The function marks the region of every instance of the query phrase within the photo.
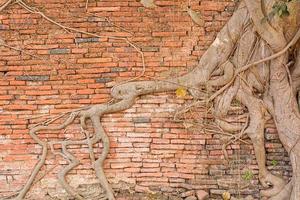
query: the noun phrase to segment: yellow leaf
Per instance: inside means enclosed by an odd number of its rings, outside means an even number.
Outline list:
[[[224,192],[222,195],[223,200],[230,200],[231,196],[232,195],[228,192]]]
[[[176,91],[176,96],[182,98],[186,96],[187,94],[187,90],[185,88],[181,87],[179,87]]]

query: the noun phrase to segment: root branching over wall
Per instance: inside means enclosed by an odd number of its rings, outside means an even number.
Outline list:
[[[237,133],[233,140],[241,140],[242,135],[247,134],[252,141],[259,168],[259,179],[265,190],[262,190],[261,195],[273,200],[297,200],[300,196],[300,172],[299,168],[300,158],[300,120],[299,109],[296,98],[300,84],[300,54],[298,41],[300,37],[300,2],[296,0],[289,1],[263,0],[243,0],[228,22],[219,33],[213,43],[199,60],[198,65],[189,73],[180,77],[163,80],[125,82],[114,87],[111,92],[113,100],[105,104],[95,105],[72,112],[66,120],[59,126],[51,125],[52,121],[35,127],[30,130],[30,135],[43,149],[42,154],[30,177],[15,199],[23,199],[33,183],[38,173],[44,164],[48,150],[53,148],[54,144],[43,141],[36,135],[42,130],[57,130],[62,129],[72,123],[76,118],[80,119],[81,129],[86,136],[85,140],[57,142],[63,147],[60,155],[69,160],[69,165],[62,170],[58,176],[60,182],[67,192],[77,199],[85,199],[68,185],[65,178],[69,171],[78,165],[79,161],[73,154],[68,151],[68,146],[76,144],[88,144],[93,167],[100,182],[106,193],[106,197],[110,200],[114,200],[114,195],[103,170],[103,163],[109,151],[109,140],[101,124],[101,118],[104,114],[119,112],[129,108],[135,103],[135,99],[139,96],[158,92],[175,91],[179,86],[188,89],[195,99],[199,98],[199,89],[204,87],[215,92],[208,99],[213,105],[213,112],[217,124],[225,131]],[[266,169],[266,158],[264,146],[264,134],[265,122],[271,118],[274,119],[282,143],[289,154],[293,170],[293,176],[288,184],[283,179],[272,174]],[[241,126],[236,126],[227,121],[226,117],[234,100],[238,101],[248,109],[248,122]],[[39,11],[28,6],[25,2],[20,0],[14,1],[10,0],[1,7],[1,11],[11,3],[15,2],[30,12],[38,14],[59,26],[70,31],[79,31],[61,25],[52,20]],[[277,3],[285,3],[289,12],[285,17],[280,14],[271,18],[267,17]],[[96,159],[93,153],[93,145],[101,141],[104,145],[101,155]],[[89,133],[85,125],[88,120],[92,122],[94,134]],[[129,43],[134,48],[141,53],[137,47]],[[201,103],[200,100],[191,106]],[[85,32],[80,32],[84,34],[92,34]]]

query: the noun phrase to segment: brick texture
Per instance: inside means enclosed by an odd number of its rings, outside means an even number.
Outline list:
[[[146,75],[160,78],[179,75],[188,71],[195,66],[218,32],[230,17],[235,7],[233,0],[209,0],[191,1],[192,8],[201,11],[205,22],[205,27],[196,26],[184,10],[187,1],[156,0],[157,8],[153,9],[144,8],[141,3],[135,0],[113,0],[89,1],[88,11],[97,15],[85,14],[85,0],[31,0],[30,4],[42,9],[48,16],[65,25],[98,34],[104,37],[97,38],[78,33],[68,32],[43,19],[38,14],[30,14],[15,3],[0,14],[0,37],[9,45],[24,49],[27,54],[0,46],[0,199],[20,189],[28,178],[32,169],[37,162],[41,149],[31,138],[28,133],[29,128],[45,119],[82,106],[107,102],[110,98],[109,91],[114,84],[138,76],[142,70],[142,61],[140,55],[120,37],[126,37],[143,50],[146,64]],[[184,104],[191,100],[190,96],[183,99],[176,97],[174,92],[148,95],[138,98],[133,107],[123,112],[106,115],[102,120],[111,142],[111,149],[105,164],[105,172],[115,191],[124,190],[124,185],[137,193],[159,192],[165,195],[172,195],[172,199],[181,199],[198,195],[206,192],[210,195],[209,199],[220,199],[222,192],[229,190],[232,194],[251,195],[259,200],[258,170],[252,145],[238,142],[228,146],[227,151],[231,160],[229,164],[225,161],[222,146],[225,136],[214,132],[208,132],[200,128],[185,129],[185,124],[173,121],[174,112]],[[48,194],[54,198],[69,199],[57,181],[56,175],[68,162],[62,158],[48,154],[46,165],[41,174],[54,167],[44,178],[37,182],[27,196],[28,199],[45,199]],[[287,178],[291,173],[288,157],[279,141],[274,124],[268,123],[266,130],[267,165],[270,170]],[[79,146],[73,145],[71,150],[83,163],[69,173],[68,179],[73,187],[77,187],[81,184],[95,184],[96,179],[90,163],[87,145]],[[42,139],[52,141],[84,137],[80,132],[78,124],[74,124],[62,131],[44,132],[38,133]],[[237,182],[245,182],[241,176],[249,170],[253,174],[252,180],[246,181],[247,187],[238,189]],[[102,145],[97,143],[96,154],[101,152]],[[204,116],[206,111],[200,110],[196,116]],[[56,146],[55,150],[60,151],[62,147]],[[32,58],[29,54],[38,56]],[[128,196],[120,199],[130,199]],[[233,120],[239,117],[232,116]]]

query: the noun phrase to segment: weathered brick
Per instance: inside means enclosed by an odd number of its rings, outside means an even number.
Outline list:
[[[21,75],[23,76],[18,76],[17,75],[16,80],[25,81],[47,81],[51,78],[49,76],[45,75]]]
[[[61,49],[53,49],[49,50],[49,54],[69,54],[70,53],[70,49],[66,49],[65,48]]]
[[[99,42],[99,38],[95,37],[97,38],[75,38],[75,43],[88,43],[95,42]]]
[[[136,118],[133,118],[133,122],[136,123],[147,123],[151,122],[151,119],[148,117],[140,117]]]
[[[8,30],[9,28],[9,26],[7,25],[0,24],[0,30]]]
[[[127,71],[127,68],[123,67],[113,67],[112,69],[111,67],[111,72],[123,72]]]
[[[198,199],[201,200],[207,200],[209,196],[209,195],[206,191],[202,190],[198,190],[196,193]]]
[[[159,47],[142,47],[142,51],[145,52],[158,52],[159,51]]]
[[[103,78],[97,78],[95,79],[96,83],[105,83],[110,82],[113,80],[110,78],[107,77]]]

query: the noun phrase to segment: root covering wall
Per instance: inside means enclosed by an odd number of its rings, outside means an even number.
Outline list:
[[[133,0],[114,0],[88,1],[86,13],[86,0],[36,0],[28,2],[33,6],[37,7],[52,19],[66,26],[97,34],[104,37],[99,38],[65,30],[36,14],[30,13],[15,3],[0,13],[0,199],[21,189],[28,178],[40,155],[41,149],[29,136],[29,128],[47,119],[80,107],[110,101],[110,88],[118,83],[135,77],[141,74],[143,67],[141,55],[122,38],[126,38],[142,51],[145,59],[145,75],[142,79],[154,78],[159,79],[180,75],[192,69],[237,6],[231,1],[190,1],[192,9],[201,11],[201,15],[205,22],[203,26],[195,25],[186,11],[189,1],[173,0],[163,0],[155,1],[158,7],[151,9],[145,8],[140,2]],[[178,199],[194,196],[202,190],[210,194],[210,199],[220,199],[223,192],[228,191],[235,196],[243,196],[252,195],[255,199],[259,199],[258,169],[250,139],[235,142],[226,148],[230,159],[226,161],[222,147],[229,135],[216,128],[208,130],[182,122],[178,122],[173,119],[176,110],[192,101],[192,97],[188,95],[181,96],[174,93],[163,93],[140,97],[132,108],[120,113],[106,115],[103,120],[105,129],[111,141],[111,149],[105,164],[105,172],[118,199],[164,198]],[[54,151],[48,155],[45,165],[27,196],[28,199],[66,199],[70,198],[57,181],[57,174],[68,161],[53,152],[60,152],[61,146],[54,146]],[[91,199],[102,194],[89,159],[88,145],[73,145],[72,151],[82,163],[68,174],[69,183]],[[269,122],[265,132],[268,168],[275,173],[289,177],[291,172],[287,155],[280,143],[273,123]],[[40,133],[39,137],[52,141],[84,138],[77,123],[64,130]],[[180,116],[212,123],[212,117],[206,114],[209,107],[191,111],[190,116]],[[232,113],[232,121],[241,122],[238,113]],[[101,152],[101,142],[95,153]]]

